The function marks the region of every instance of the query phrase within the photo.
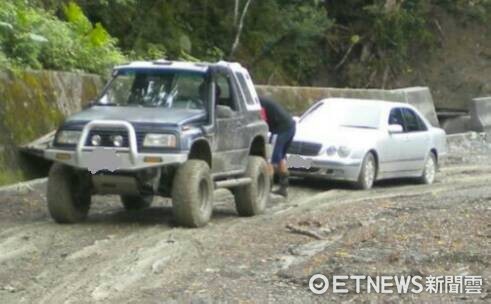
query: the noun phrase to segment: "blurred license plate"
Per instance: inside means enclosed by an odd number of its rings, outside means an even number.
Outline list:
[[[287,158],[287,164],[289,168],[300,168],[307,169],[311,168],[312,164],[312,162],[310,159],[306,159],[303,157],[302,156],[293,154],[294,155],[289,155]]]

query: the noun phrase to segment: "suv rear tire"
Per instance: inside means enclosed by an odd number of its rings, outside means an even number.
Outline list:
[[[179,167],[173,181],[172,194],[172,204],[174,217],[178,225],[189,227],[200,227],[206,225],[211,218],[213,206],[213,184],[208,164],[204,161],[200,160],[188,160]]]
[[[153,195],[121,195],[120,197],[123,205],[125,209],[129,211],[140,210],[150,207],[153,201]]]
[[[89,182],[89,177],[85,176],[81,173],[79,174],[72,168],[59,163],[54,163],[50,169],[47,188],[47,202],[49,213],[54,220],[59,223],[73,223],[80,222],[86,219],[91,203],[91,196]]]
[[[248,165],[245,177],[251,178],[252,182],[245,186],[240,186],[233,190],[237,212],[241,216],[251,216],[263,213],[269,200],[270,185],[271,181],[268,172],[267,164],[263,158],[255,156],[249,156]]]

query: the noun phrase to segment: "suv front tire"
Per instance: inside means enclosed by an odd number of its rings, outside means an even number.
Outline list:
[[[85,220],[89,211],[91,203],[91,197],[89,177],[81,173],[77,172],[71,167],[58,163],[54,163],[51,168],[49,173],[47,189],[47,202],[49,213],[54,220],[59,223],[75,223]]]
[[[174,218],[178,225],[189,227],[201,227],[207,224],[211,218],[213,206],[213,193],[214,189],[209,166],[205,161],[199,160],[188,160],[179,167],[173,181],[172,192],[172,202]]]

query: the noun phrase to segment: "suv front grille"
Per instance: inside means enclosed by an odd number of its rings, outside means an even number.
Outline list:
[[[322,145],[317,143],[303,142],[299,141],[295,141],[293,142],[292,142],[288,150],[289,155],[290,154],[295,154],[307,156],[317,156],[320,152]]]
[[[114,147],[113,140],[112,138],[119,135],[123,137],[123,143],[122,147],[129,147],[129,143],[128,132],[125,130],[108,130],[94,129],[90,131],[90,132],[86,142],[86,146],[93,146],[91,140],[94,135],[98,135],[101,136],[101,147]],[[142,132],[136,132],[137,142],[137,146],[140,151],[146,134],[146,133]]]
[[[90,132],[86,142],[86,146],[93,146],[91,141],[92,141],[93,136],[98,135],[101,137],[101,144],[98,146],[105,147],[114,147],[113,141],[113,137],[118,135],[123,137],[123,143],[122,147],[128,147],[129,143],[128,134],[126,130],[106,130],[94,129],[90,131]]]

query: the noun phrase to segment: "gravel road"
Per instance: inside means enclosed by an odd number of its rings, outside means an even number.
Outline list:
[[[217,190],[213,220],[206,228],[188,229],[174,227],[169,200],[159,200],[152,208],[138,212],[125,212],[116,196],[96,197],[87,222],[75,225],[58,225],[51,220],[46,209],[45,184],[42,180],[22,186],[0,190],[0,303],[213,303],[217,302],[264,303],[326,303],[334,301],[372,302],[491,302],[491,163],[486,149],[476,158],[459,157],[457,150],[448,164],[442,168],[435,185],[423,186],[407,180],[380,183],[371,191],[356,191],[343,184],[295,181],[288,200],[273,197],[265,215],[249,218],[239,218],[234,209],[231,193]],[[308,288],[309,277],[317,272],[329,277],[333,275],[468,275],[483,276],[482,294],[433,295],[426,292],[418,294],[389,294],[359,293],[314,295]]]

